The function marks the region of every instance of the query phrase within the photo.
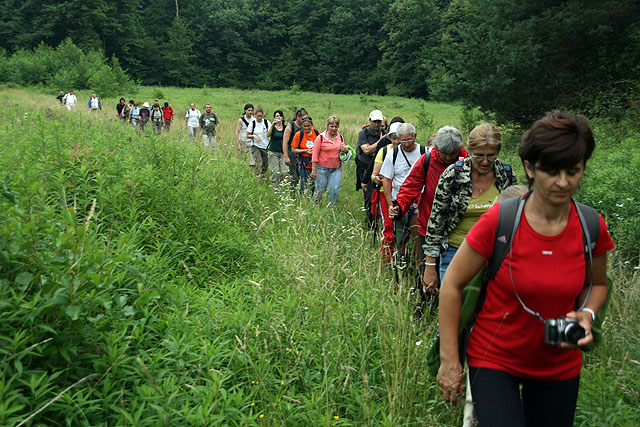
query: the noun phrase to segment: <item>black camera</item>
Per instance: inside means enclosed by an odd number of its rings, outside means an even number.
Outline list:
[[[545,342],[550,345],[557,345],[562,342],[566,342],[576,344],[581,339],[585,337],[585,329],[579,325],[578,320],[574,318],[561,317],[557,319],[548,319],[544,321],[545,335]]]

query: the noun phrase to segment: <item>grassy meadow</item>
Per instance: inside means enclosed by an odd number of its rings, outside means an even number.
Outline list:
[[[177,114],[172,132],[158,137],[150,131],[140,135],[114,118],[117,99],[102,99],[104,111],[91,115],[85,108],[90,93],[80,92],[78,109],[70,113],[57,105],[53,95],[25,89],[0,89],[0,103],[4,112],[0,132],[0,425],[138,426],[233,425],[461,425],[461,408],[443,403],[434,379],[427,374],[423,356],[437,326],[434,318],[414,321],[408,280],[396,281],[380,262],[378,245],[363,229],[362,194],[355,191],[354,161],[346,163],[338,208],[290,198],[287,189],[276,191],[252,177],[246,162],[235,150],[235,125],[245,102],[264,107],[270,120],[274,109],[283,109],[288,120],[297,107],[305,106],[320,131],[331,113],[341,118],[341,132],[352,147],[372,108],[381,109],[389,119],[397,115],[417,125],[419,143],[445,123],[465,127],[468,121],[458,106],[391,97],[212,89],[145,88],[123,97],[139,101],[168,100]],[[585,357],[575,425],[637,425],[640,415],[640,271],[638,265],[640,214],[637,172],[640,168],[637,121],[622,126],[594,122],[598,146],[578,197],[602,211],[618,246],[610,262],[617,285],[604,326],[606,342]],[[209,151],[186,136],[183,117],[191,101],[201,109],[209,101],[221,120],[222,132],[217,151]],[[514,155],[516,136],[506,136],[502,159],[511,162],[520,178],[523,169]]]

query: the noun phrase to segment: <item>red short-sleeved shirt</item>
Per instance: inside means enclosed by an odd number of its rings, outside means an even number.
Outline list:
[[[581,350],[567,350],[546,344],[544,338],[544,324],[534,316],[524,311],[515,294],[509,272],[510,256],[508,252],[494,279],[489,282],[485,301],[476,321],[468,343],[467,352],[469,366],[502,370],[516,376],[546,380],[560,380],[576,377],[580,373],[582,357]],[[513,242],[512,269],[515,286],[520,297],[529,308],[540,313],[544,319],[563,317],[574,308],[575,301],[583,288],[585,279],[585,260],[582,244],[582,230],[577,212],[573,203],[566,229],[555,236],[545,236],[538,233],[527,222],[524,212]],[[498,203],[483,215],[467,235],[466,240],[473,249],[487,258],[492,255],[499,212]],[[605,223],[600,215],[600,233],[592,256],[598,256],[614,248]]]

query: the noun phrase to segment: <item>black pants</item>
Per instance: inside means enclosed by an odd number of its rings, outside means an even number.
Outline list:
[[[357,185],[360,185],[361,182],[368,182],[364,190],[364,208],[366,215],[367,225],[369,230],[373,230],[375,227],[375,215],[371,211],[372,200],[372,196],[374,189],[375,184],[370,180],[365,180],[366,168],[363,164],[358,164],[357,166],[356,173],[358,178]],[[357,188],[358,191],[361,188]]]
[[[579,384],[579,376],[568,380],[549,381],[535,380],[520,378],[499,370],[469,367],[470,378],[473,400],[480,427],[486,426],[495,427],[503,426],[516,427],[520,426],[535,427],[539,426],[548,427],[572,427],[576,407]]]

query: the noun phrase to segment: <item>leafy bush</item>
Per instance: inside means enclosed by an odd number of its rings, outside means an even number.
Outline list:
[[[42,44],[32,50],[21,50],[8,57],[4,54],[0,56],[0,82],[22,85],[42,85],[57,89],[67,90],[90,89],[96,92],[102,97],[114,96],[118,93],[135,91],[136,85],[121,67],[117,58],[113,57],[110,63],[100,51],[93,51],[84,52],[67,39],[54,49]]]

